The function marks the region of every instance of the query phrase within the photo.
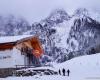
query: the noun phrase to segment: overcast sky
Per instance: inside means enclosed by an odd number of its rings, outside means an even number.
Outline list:
[[[63,8],[67,11],[66,12],[70,13],[74,12],[72,11],[79,7],[84,7],[88,8],[95,9],[99,10],[100,8],[100,0],[0,0],[0,14],[12,14],[24,16],[30,23],[40,21],[42,19],[43,19],[49,15],[52,10],[59,8]]]

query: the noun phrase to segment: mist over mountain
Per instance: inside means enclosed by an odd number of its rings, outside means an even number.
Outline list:
[[[25,33],[26,31],[31,29],[30,28],[29,24],[24,18],[20,17],[15,17],[14,15],[10,15],[4,16],[0,15],[0,36],[8,36],[21,35],[22,35],[24,31]]]
[[[7,36],[20,35],[25,34],[38,35],[42,44],[44,51],[44,55],[42,56],[40,61],[44,64],[45,64],[48,62],[54,62],[52,61],[59,62],[63,62],[77,56],[86,55],[94,54],[100,52],[99,50],[100,48],[100,23],[99,12],[96,12],[96,15],[95,12],[88,11],[87,9],[83,8],[78,8],[73,14],[73,15],[68,14],[65,10],[61,9],[57,9],[52,12],[51,13],[48,17],[43,20],[39,21],[41,22],[37,22],[33,23],[30,27],[30,24],[25,19],[21,18],[17,18],[13,16],[11,16],[3,17],[1,14],[0,19],[0,36]]]

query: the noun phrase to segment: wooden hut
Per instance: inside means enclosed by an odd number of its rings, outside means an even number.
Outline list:
[[[32,65],[34,66],[39,64],[39,61],[38,60],[40,56],[41,56],[43,52],[41,44],[38,38],[38,37],[33,36],[29,35],[25,35],[21,36],[12,36],[4,37],[0,37],[0,68],[15,68],[17,64],[18,65],[21,66],[19,65],[28,66]]]

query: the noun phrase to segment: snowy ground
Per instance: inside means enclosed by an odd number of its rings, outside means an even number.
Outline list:
[[[71,72],[69,78],[66,73],[66,76],[58,75],[53,75],[45,76],[47,75],[40,76],[38,75],[34,76],[30,77],[32,76],[26,77],[15,77],[1,78],[0,80],[100,80],[100,53],[98,54],[97,54],[85,56],[80,57],[72,59],[63,63],[59,64],[53,64],[54,66],[55,67],[51,69],[58,70],[64,68],[67,70],[68,69],[70,69]]]

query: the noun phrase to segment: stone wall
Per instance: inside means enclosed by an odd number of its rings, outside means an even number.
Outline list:
[[[12,76],[14,71],[16,70],[13,68],[5,68],[3,69],[4,68],[0,69],[0,78],[4,78],[10,76]]]

